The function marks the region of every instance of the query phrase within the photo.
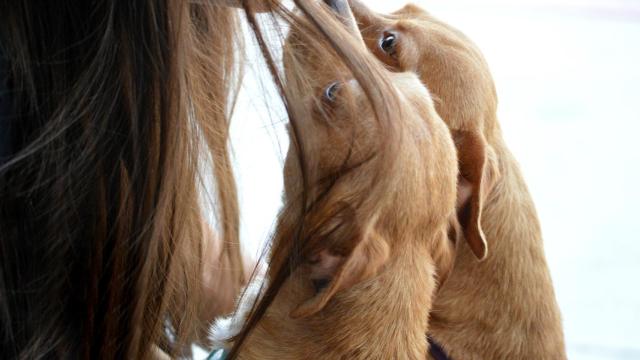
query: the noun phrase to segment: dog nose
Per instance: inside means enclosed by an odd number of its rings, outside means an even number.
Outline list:
[[[349,5],[347,0],[325,0],[325,4],[326,4],[336,13],[343,17],[348,17],[349,11]]]
[[[352,11],[348,0],[324,0],[325,4],[331,8],[333,12],[337,15],[341,22],[345,25],[347,29],[358,41],[362,46],[366,48],[366,46],[362,37],[356,20]]]

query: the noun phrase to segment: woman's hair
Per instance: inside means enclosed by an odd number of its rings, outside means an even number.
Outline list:
[[[8,60],[8,86],[13,115],[7,119],[11,128],[12,154],[0,167],[0,352],[6,358],[145,358],[154,344],[170,352],[192,339],[200,323],[196,317],[200,303],[203,216],[198,203],[201,177],[198,170],[206,161],[214,164],[218,200],[219,230],[239,285],[243,278],[238,246],[238,211],[235,186],[227,150],[229,105],[227,101],[236,77],[237,18],[232,10],[211,2],[193,3],[179,0],[141,1],[40,2],[25,0],[2,4],[0,11],[0,43]]]
[[[203,323],[195,315],[199,312],[202,272],[203,212],[199,202],[206,165],[210,163],[215,179],[218,232],[238,283],[244,279],[239,249],[236,189],[228,150],[229,120],[242,64],[242,36],[236,12],[217,1],[161,0],[66,2],[21,0],[0,3],[0,45],[8,67],[5,78],[10,102],[10,115],[1,121],[11,130],[9,157],[0,160],[0,353],[6,358],[149,358],[155,345],[174,355],[193,340]],[[309,1],[295,0],[302,13],[296,17],[276,1],[263,0],[264,6],[272,11],[273,24],[297,26],[311,45],[330,47],[365,88],[382,126],[391,127],[388,82],[326,10]],[[299,101],[289,90],[249,1],[243,1],[246,18],[262,49],[290,118],[303,178],[314,162],[303,152],[304,142],[298,136]],[[237,346],[263,314],[291,270],[295,267],[309,239],[299,230],[289,243],[280,246],[281,259],[271,264],[273,277],[262,301],[257,304]],[[303,194],[314,185],[304,181]],[[301,216],[314,209],[304,205]]]

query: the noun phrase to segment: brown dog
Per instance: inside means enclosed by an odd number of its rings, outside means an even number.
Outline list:
[[[289,36],[285,58],[287,66],[303,66],[312,77],[303,79],[287,78],[288,86],[299,89],[298,96],[310,95],[307,102],[313,116],[302,121],[299,138],[305,145],[304,150],[292,143],[285,165],[285,207],[280,215],[270,262],[278,264],[282,257],[283,243],[294,238],[296,225],[303,220],[306,229],[321,238],[310,251],[308,259],[289,276],[267,312],[247,338],[238,355],[242,359],[423,359],[427,351],[426,331],[432,296],[438,284],[452,265],[454,246],[448,236],[451,218],[455,219],[456,189],[458,170],[454,143],[446,126],[436,113],[428,92],[414,73],[391,73],[380,67],[381,76],[388,77],[393,97],[400,101],[392,118],[399,131],[395,135],[383,132],[365,93],[340,62],[328,55],[312,49],[302,50],[304,43],[294,32]],[[311,195],[318,210],[301,220],[299,200],[303,183],[296,151],[302,151],[316,170],[309,180],[320,185],[318,191]],[[322,185],[336,173],[343,174],[329,189]],[[214,337],[229,337],[219,327],[214,330]],[[387,136],[393,139],[393,146],[384,147]],[[269,282],[278,276],[268,273]],[[392,151],[396,156],[388,156],[387,151]],[[333,83],[334,78],[346,80]]]
[[[393,70],[417,72],[436,100],[436,109],[450,128],[456,142],[461,170],[459,202],[459,218],[472,251],[459,246],[454,269],[434,300],[429,333],[453,359],[566,359],[560,315],[545,258],[541,233],[536,211],[516,161],[504,143],[496,115],[497,98],[493,80],[486,62],[478,48],[463,34],[414,5],[409,5],[391,15],[381,15],[372,12],[358,0],[351,0],[352,8],[368,46],[376,56]],[[479,263],[475,257],[487,258]]]

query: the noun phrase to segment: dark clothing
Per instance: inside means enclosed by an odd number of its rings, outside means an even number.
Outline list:
[[[11,110],[12,106],[10,100],[9,86],[8,81],[9,67],[8,60],[1,45],[0,46],[0,167],[12,153],[11,134]]]
[[[441,346],[430,337],[428,337],[428,341],[430,346],[429,350],[432,357],[436,360],[450,360],[450,359],[444,351]]]

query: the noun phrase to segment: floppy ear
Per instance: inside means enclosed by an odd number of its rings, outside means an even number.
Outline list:
[[[389,256],[389,244],[371,227],[365,232],[348,241],[347,247],[353,248],[345,254],[340,254],[345,250],[331,249],[323,249],[310,259],[308,272],[310,280],[314,285],[316,293],[313,297],[305,301],[291,312],[291,316],[295,318],[310,316],[322,310],[332,297],[338,292],[377,275]]]
[[[459,222],[462,227],[464,237],[474,254],[479,260],[483,260],[487,255],[487,245],[481,222],[482,210],[486,194],[491,186],[488,156],[488,146],[482,134],[475,131],[451,130],[457,148],[460,172],[458,183],[457,209]]]

